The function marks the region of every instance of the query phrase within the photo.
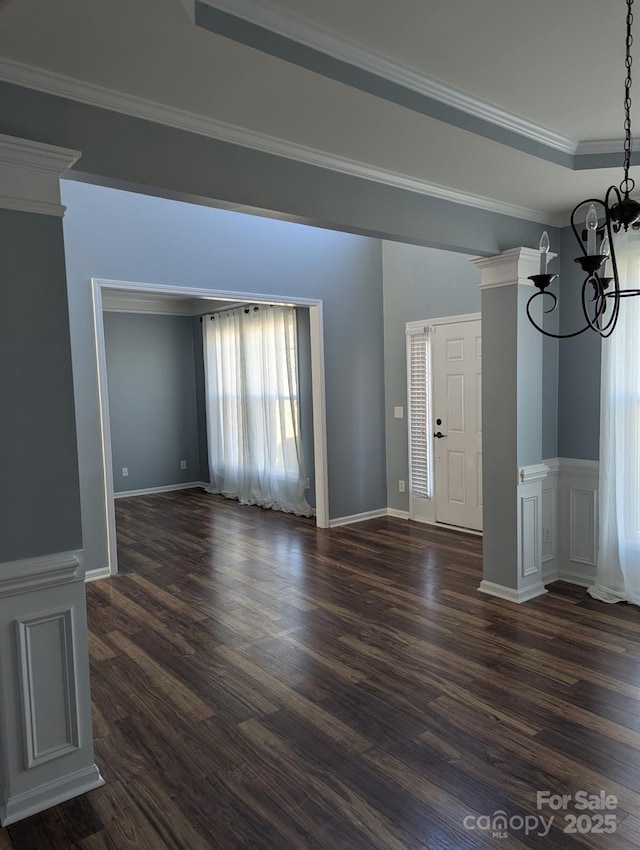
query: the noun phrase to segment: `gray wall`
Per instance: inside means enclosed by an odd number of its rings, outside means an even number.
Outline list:
[[[589,330],[577,337],[560,341],[558,408],[558,456],[564,457],[595,460],[599,459],[600,406],[601,340],[595,332]],[[562,333],[573,332],[583,326],[584,322],[580,296],[584,276],[573,260],[580,253],[570,228],[564,228],[562,234],[560,272],[560,328]]]
[[[381,244],[376,240],[345,234],[63,180],[62,197],[68,208],[64,223],[79,452],[85,550],[89,569],[106,565],[106,533],[101,485],[100,438],[89,278],[93,277],[167,285],[323,299],[330,515],[336,517],[377,509],[386,506],[382,284]]]
[[[147,315],[105,311],[104,323],[114,488],[117,492],[177,484],[200,480],[200,458],[196,390],[196,368],[194,357],[193,320],[190,316]],[[181,459],[187,462],[186,470],[180,470]],[[128,468],[128,477],[122,475],[122,467]]]
[[[550,459],[558,456],[558,393],[559,371],[559,341],[545,336],[542,341],[542,459]],[[559,308],[548,314],[543,314],[543,326],[547,331],[557,333],[559,326]],[[548,305],[544,304],[545,308],[548,309]]]
[[[386,241],[383,245],[384,286],[384,309],[387,463],[387,497],[389,507],[404,511],[409,510],[409,494],[398,492],[398,480],[408,481],[407,387],[405,325],[409,321],[480,312],[480,273],[466,255]],[[404,406],[405,418],[395,419],[393,413],[395,405]]]
[[[382,392],[382,350],[376,330],[382,326],[379,243],[346,241],[348,237],[311,232],[317,248],[308,250],[309,239],[302,239],[294,261],[286,270],[291,240],[258,219],[248,227],[259,248],[250,254],[242,251],[240,268],[226,280],[230,250],[237,250],[237,233],[229,246],[215,236],[208,213],[192,214],[188,225],[172,227],[156,207],[147,233],[140,234],[151,207],[145,204],[141,219],[125,215],[121,222],[108,204],[93,199],[84,221],[71,208],[65,225],[68,241],[70,309],[75,393],[83,408],[77,415],[85,545],[91,566],[102,567],[105,543],[98,493],[102,484],[97,463],[99,423],[93,384],[93,348],[87,280],[90,275],[165,282],[178,286],[185,276],[193,286],[239,287],[325,296],[327,327],[325,342],[332,376],[326,396],[333,412],[329,425],[330,460],[335,469],[345,469],[345,490],[332,484],[331,509],[333,516],[379,506],[380,488],[385,489]],[[325,227],[474,254],[493,254],[518,245],[537,245],[541,229],[538,224],[341,174],[18,86],[1,82],[0,105],[3,133],[77,149],[83,156],[73,171],[88,180],[181,199],[237,205]],[[377,436],[366,444],[354,435],[364,429]],[[77,507],[71,494],[64,510],[70,518]],[[355,401],[347,410],[342,403],[355,387]],[[274,261],[266,272],[263,260],[273,252]],[[335,291],[342,290],[344,309],[339,309]],[[330,252],[318,248],[334,239]]]
[[[0,562],[81,548],[78,466],[75,441],[74,409],[61,220],[47,215],[0,210],[0,248],[2,303],[0,314]]]
[[[539,224],[399,189],[253,150],[6,83],[0,82],[0,111],[4,133],[82,150],[82,158],[73,170],[96,181],[189,200],[208,199],[263,210],[321,226],[476,254],[493,254],[518,245],[538,245],[541,228]]]

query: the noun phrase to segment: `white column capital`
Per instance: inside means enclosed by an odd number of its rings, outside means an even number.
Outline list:
[[[540,253],[538,249],[522,247],[517,247],[489,257],[474,257],[469,260],[480,269],[481,273],[480,289],[486,289],[507,286],[518,284],[533,286],[533,282],[528,280],[529,276],[537,274],[539,270]],[[558,256],[553,253],[548,253],[548,261]]]
[[[0,208],[58,216],[63,216],[65,209],[60,200],[59,178],[80,158],[81,152],[11,136],[0,134]]]

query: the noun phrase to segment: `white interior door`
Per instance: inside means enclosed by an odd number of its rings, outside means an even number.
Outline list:
[[[481,320],[436,325],[432,338],[433,366],[433,445],[435,476],[436,521],[477,530],[482,530],[482,457],[481,432]]]

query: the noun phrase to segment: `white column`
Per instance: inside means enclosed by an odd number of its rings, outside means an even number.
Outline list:
[[[542,336],[530,323],[526,314],[526,302],[536,291],[528,277],[539,272],[539,250],[526,248],[515,248],[493,257],[474,259],[474,263],[481,271],[482,328],[483,342],[483,519],[484,527],[482,592],[517,602],[524,602],[546,592],[542,579],[542,482],[549,471],[542,461]],[[540,322],[541,308],[537,305],[533,316]]]
[[[6,428],[15,443],[10,447],[19,460],[3,473],[3,485],[10,493],[1,522],[0,561],[0,826],[9,824],[103,784],[93,753],[84,572],[80,542],[79,497],[75,464],[70,358],[64,350],[68,337],[63,328],[55,337],[33,340],[34,351],[41,360],[50,392],[64,392],[65,415],[48,434],[45,409],[41,413],[40,440],[22,434],[16,422],[31,426],[32,418],[24,412],[24,402],[36,397],[42,381],[37,359],[20,373],[21,361],[0,363],[0,372]],[[66,286],[64,274],[59,178],[78,158],[80,153],[0,134],[0,207],[3,227],[20,238],[6,248],[10,259],[0,256],[0,270],[8,287],[24,285],[27,276],[30,290],[5,299],[5,327],[22,327],[28,335],[31,325],[27,311],[39,309],[37,293],[47,291],[49,308],[55,304],[55,322],[66,316]],[[20,465],[26,457],[39,472],[39,480],[22,480]],[[62,469],[54,463],[57,448],[65,459]],[[29,261],[37,256],[37,266]]]

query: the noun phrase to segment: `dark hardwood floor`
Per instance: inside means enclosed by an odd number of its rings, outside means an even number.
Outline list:
[[[609,606],[591,600],[583,589],[557,582],[548,595],[519,606],[480,594],[481,539],[389,518],[323,532],[309,520],[237,505],[196,490],[116,501],[121,575],[87,586],[97,762],[107,781],[104,787],[0,831],[0,850],[99,849],[272,850],[402,850],[501,847],[637,849],[640,838],[640,610],[628,605]],[[573,799],[566,810],[536,809],[536,792],[615,795],[616,809],[581,809]],[[507,837],[495,837],[485,821],[500,809],[508,817]]]

